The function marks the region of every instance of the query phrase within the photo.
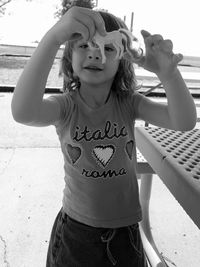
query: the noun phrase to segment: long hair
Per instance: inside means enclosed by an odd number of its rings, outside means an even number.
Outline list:
[[[115,76],[110,90],[114,91],[119,97],[124,96],[132,92],[136,89],[136,81],[134,69],[133,64],[128,60],[122,57],[119,64],[118,70]],[[78,77],[74,77],[73,73],[72,62],[72,50],[74,41],[66,42],[63,54],[61,61],[61,71],[63,75],[64,79],[63,91],[71,91],[76,89],[80,87],[80,82]],[[105,23],[106,32],[110,32],[115,30],[119,30],[120,28],[127,29],[126,24],[122,20],[107,12],[102,11],[98,11],[102,17]]]

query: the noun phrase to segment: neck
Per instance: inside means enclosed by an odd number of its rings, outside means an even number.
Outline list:
[[[80,90],[79,88],[80,95],[83,100],[89,107],[96,108],[103,106],[108,100],[110,95],[111,90],[110,87],[108,87],[102,86],[101,88],[95,85],[91,87],[90,86],[85,87],[84,85],[81,85]]]

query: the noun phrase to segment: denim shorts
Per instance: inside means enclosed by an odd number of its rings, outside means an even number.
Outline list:
[[[53,226],[47,256],[46,267],[110,267],[114,266],[119,267],[147,267],[147,265],[140,235],[138,224],[136,224],[126,227],[112,229],[108,228],[98,228],[89,226],[76,221],[63,212],[62,208],[56,218]]]

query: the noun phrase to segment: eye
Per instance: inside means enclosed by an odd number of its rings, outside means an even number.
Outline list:
[[[105,51],[110,52],[111,52],[115,51],[115,49],[113,45],[105,45],[105,48],[104,46]]]
[[[84,44],[80,44],[79,47],[80,48],[84,49],[88,48],[88,44],[86,43],[82,43]]]

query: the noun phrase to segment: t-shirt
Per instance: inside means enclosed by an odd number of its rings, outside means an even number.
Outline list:
[[[56,130],[59,137],[64,158],[65,182],[65,187],[63,193],[63,209],[68,215],[78,221],[91,226],[98,227],[114,228],[126,226],[136,223],[142,219],[141,208],[139,201],[138,184],[136,174],[136,149],[134,133],[134,125],[137,114],[138,106],[143,96],[136,92],[122,100],[112,92],[107,102],[99,108],[92,108],[87,105],[82,98],[78,90],[74,92],[61,94],[53,96],[58,102],[60,106],[60,119],[56,126]]]

